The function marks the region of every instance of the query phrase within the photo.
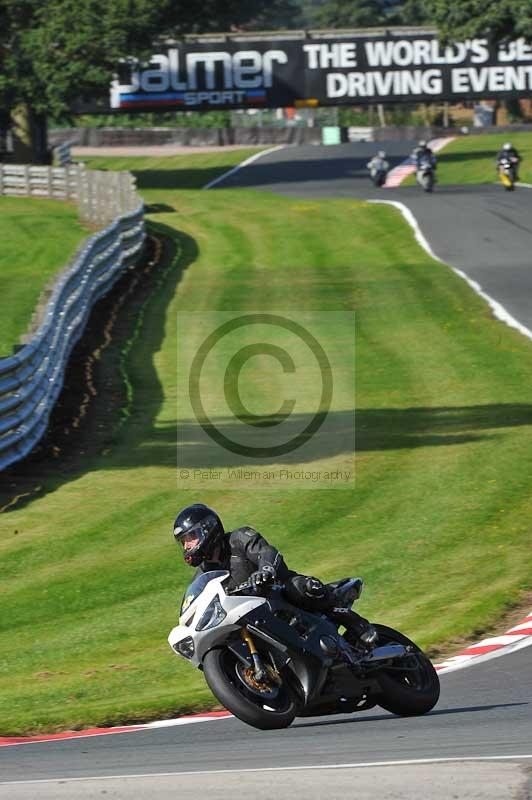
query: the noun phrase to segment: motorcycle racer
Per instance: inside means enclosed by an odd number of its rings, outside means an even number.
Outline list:
[[[371,646],[376,642],[377,636],[375,629],[368,621],[352,610],[334,607],[333,590],[318,579],[302,575],[288,569],[280,552],[266,541],[262,535],[250,526],[245,526],[226,532],[219,516],[214,510],[200,502],[183,508],[177,515],[173,527],[174,540],[182,547],[184,560],[188,565],[197,567],[196,575],[215,570],[229,570],[231,578],[230,584],[234,588],[248,580],[256,592],[274,582],[283,584],[285,593],[290,602],[309,611],[322,611],[335,623],[352,629],[364,644]]]
[[[437,166],[437,159],[432,149],[428,145],[426,140],[420,140],[417,146],[413,151],[411,157],[416,162],[416,167],[418,170],[424,160],[428,160],[434,171]]]
[[[389,172],[390,165],[386,157],[386,152],[383,150],[379,150],[375,156],[373,156],[366,166],[370,173],[371,179],[375,181],[376,175],[381,174],[384,176]]]
[[[513,146],[511,142],[505,142],[496,157],[496,165],[497,173],[502,162],[506,160],[510,160],[514,166],[515,174],[515,180],[518,180],[518,172],[520,163],[522,158],[515,147]]]

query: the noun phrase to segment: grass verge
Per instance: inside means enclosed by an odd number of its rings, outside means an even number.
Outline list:
[[[488,307],[454,274],[426,256],[395,209],[350,201],[304,201],[249,191],[199,192],[160,188],[154,184],[142,192],[153,209],[151,231],[173,243],[165,253],[168,269],[116,348],[121,353],[133,395],[126,420],[101,452],[80,460],[70,469],[36,469],[33,478],[42,488],[41,495],[0,515],[3,612],[0,622],[0,716],[3,734],[139,720],[207,707],[215,703],[199,673],[170,653],[165,636],[176,621],[178,600],[192,574],[179,559],[169,531],[177,507],[200,499],[216,507],[229,528],[246,522],[259,528],[282,550],[290,567],[328,579],[360,573],[368,582],[360,613],[401,629],[430,649],[487,626],[531,587],[531,546],[532,401],[528,368],[532,344],[491,317]],[[176,373],[177,317],[179,310],[292,311],[295,297],[299,308],[314,312],[356,309],[357,379],[357,480],[355,488],[319,488],[183,492],[176,473],[176,399],[183,377]],[[329,460],[345,460],[346,450],[339,445]],[[347,408],[332,408],[334,414],[355,408],[354,396]]]
[[[78,221],[77,207],[60,201],[32,198],[0,197],[0,238],[2,245],[0,252],[0,357],[10,355],[13,347],[27,330],[41,292],[52,277],[66,265],[83,238],[89,235],[89,231]]]
[[[136,175],[138,188],[142,190],[159,189],[165,190],[184,189],[200,189],[215,178],[239,164],[246,159],[261,152],[261,148],[254,147],[235,150],[223,150],[204,153],[195,153],[170,156],[162,156],[157,158],[140,156],[119,158],[115,156],[87,157],[83,161],[93,169],[131,170]]]

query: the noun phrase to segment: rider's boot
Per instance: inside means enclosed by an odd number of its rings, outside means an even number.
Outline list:
[[[344,626],[348,631],[352,631],[359,640],[368,647],[373,647],[377,644],[378,635],[376,629],[369,621],[352,610],[344,608],[335,608],[326,614],[335,624]]]

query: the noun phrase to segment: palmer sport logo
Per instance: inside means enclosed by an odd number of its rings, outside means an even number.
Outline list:
[[[165,106],[230,105],[260,104],[267,101],[267,89],[272,88],[274,65],[287,63],[288,59],[286,52],[274,48],[261,53],[257,50],[244,50],[232,53],[226,51],[192,52],[184,54],[175,48],[163,53],[154,55],[146,69],[141,69],[137,61],[131,60],[122,66],[129,72],[128,82],[113,81],[111,92],[111,107],[119,109]]]

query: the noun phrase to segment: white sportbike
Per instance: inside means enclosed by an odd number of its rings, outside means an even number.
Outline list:
[[[429,712],[438,701],[440,689],[438,676],[427,656],[404,635],[386,626],[374,624],[379,636],[376,646],[368,649],[349,628],[340,634],[338,627],[326,615],[302,610],[287,601],[279,584],[269,585],[264,594],[256,595],[249,582],[229,590],[230,572],[218,570],[198,575],[186,590],[181,606],[179,623],[169,634],[168,641],[173,650],[203,672],[208,685],[218,701],[242,721],[259,729],[287,728],[297,716],[314,716],[337,713],[349,713],[379,706],[398,715],[417,715]],[[357,578],[346,578],[329,585],[333,592],[337,609],[349,608],[361,593],[363,582]]]

